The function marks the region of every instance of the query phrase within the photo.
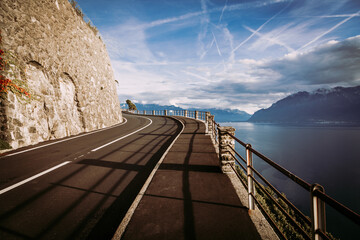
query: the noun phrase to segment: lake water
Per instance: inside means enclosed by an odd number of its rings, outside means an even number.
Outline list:
[[[231,122],[229,123],[220,123],[221,126],[233,126],[236,130],[236,137],[243,141],[252,145],[252,147],[301,178],[310,183],[319,183],[324,187],[327,194],[356,212],[360,214],[360,127],[328,126],[303,126],[249,123],[245,122]],[[281,191],[299,208],[310,217],[310,197],[309,193],[278,172],[260,159],[254,156],[253,159],[255,168]],[[326,208],[327,220],[327,230],[342,239],[359,239],[360,233],[360,228],[327,206]],[[246,156],[244,148],[240,145],[236,145],[237,151],[244,157]]]

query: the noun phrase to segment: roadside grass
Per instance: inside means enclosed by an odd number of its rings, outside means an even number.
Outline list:
[[[259,184],[261,187],[255,184],[255,190],[256,194],[255,196],[258,202],[259,202],[271,219],[288,240],[289,239],[300,240],[305,239],[294,226],[294,225],[289,222],[288,217],[284,214],[267,194],[265,194],[263,188],[274,199],[289,215],[310,237],[311,235],[311,226],[306,223],[294,210],[273,191],[270,187]],[[236,169],[239,175],[244,182],[247,183],[247,176],[237,164]],[[328,235],[331,240],[340,240],[334,237],[331,233],[327,232]],[[285,193],[280,194],[286,199]]]

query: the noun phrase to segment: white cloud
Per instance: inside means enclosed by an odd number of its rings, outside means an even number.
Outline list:
[[[349,38],[343,41],[331,41],[310,51],[302,53],[293,53],[288,55],[283,58],[263,64],[262,69],[270,69],[279,73],[282,75],[281,82],[302,83],[310,85],[323,84],[341,84],[354,85],[359,84],[360,78],[360,50],[360,35]]]
[[[151,61],[154,59],[153,53],[149,49],[147,45],[145,30],[139,26],[140,24],[134,19],[127,22],[112,28],[106,31],[102,34],[108,50],[112,59],[121,59],[126,60],[131,62],[142,61],[142,62]]]
[[[102,33],[110,54],[116,78],[120,82],[118,92],[122,100],[127,98],[137,101],[161,104],[171,104],[183,107],[201,107],[205,108],[229,106],[252,113],[261,108],[268,107],[274,102],[297,90],[311,90],[320,86],[335,85],[353,85],[360,84],[360,74],[357,68],[360,64],[359,36],[342,41],[335,35],[329,33],[356,15],[343,16],[342,22],[333,18],[335,28],[330,26],[325,17],[303,17],[293,18],[291,10],[284,14],[285,21],[277,17],[282,10],[253,28],[245,26],[250,35],[240,27],[236,28],[226,23],[227,12],[273,4],[285,1],[258,1],[232,5],[225,5],[220,8],[211,8],[210,1],[201,0],[201,11],[186,14],[176,17],[162,19],[146,23],[131,19]],[[183,40],[181,35],[175,35],[158,43],[155,39],[159,39],[163,33],[169,35],[185,25],[192,27],[191,31],[186,32],[192,39]],[[211,15],[215,12],[221,13],[220,19],[216,14],[216,24],[211,23]],[[174,43],[173,37],[178,36]],[[304,7],[311,8],[306,3]],[[300,48],[300,52],[293,50]]]
[[[251,113],[261,108],[268,107],[274,102],[282,98],[291,93],[302,90],[313,90],[320,87],[351,86],[355,86],[360,84],[360,47],[360,35],[358,36],[349,38],[343,41],[332,41],[304,53],[294,52],[278,59],[267,59],[262,60],[246,59],[238,60],[231,71],[226,71],[212,75],[211,78],[216,82],[200,89],[204,95],[210,95],[214,98],[222,102],[229,102],[231,106],[236,106]]]

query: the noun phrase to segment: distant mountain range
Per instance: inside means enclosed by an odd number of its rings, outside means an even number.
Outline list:
[[[262,109],[254,113],[248,121],[253,122],[282,123],[360,123],[360,86],[347,88],[339,87],[328,89],[319,89],[311,93],[303,91],[291,95],[275,103],[270,107],[266,109]]]
[[[194,110],[209,112],[213,115],[215,115],[215,121],[220,122],[231,122],[248,121],[251,116],[251,115],[243,111],[238,110],[224,109],[217,109],[213,108],[205,109],[196,109],[192,108],[187,110],[195,111]],[[149,111],[154,110],[185,110],[185,109],[171,105],[165,105],[165,106],[154,104],[147,104],[135,103],[136,106],[138,110],[145,110]],[[127,107],[128,106],[124,103],[121,104],[122,109],[126,109]]]

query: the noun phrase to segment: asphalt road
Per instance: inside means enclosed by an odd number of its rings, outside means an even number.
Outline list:
[[[122,219],[156,164],[172,142],[182,129],[182,124],[170,118],[146,116],[146,117],[124,114],[127,122],[111,128],[64,139],[45,143],[0,155],[0,239],[111,239]]]
[[[228,240],[236,239],[257,240],[261,238],[249,216],[247,207],[242,204],[228,176],[221,171],[218,155],[212,143],[211,137],[206,134],[205,124],[194,119],[179,117],[175,117],[184,123],[185,128],[166,155],[141,199],[124,232],[118,232],[116,236],[122,235],[122,240],[144,240],[179,239],[190,240],[194,239],[203,240],[215,239]]]

